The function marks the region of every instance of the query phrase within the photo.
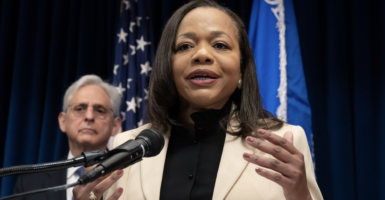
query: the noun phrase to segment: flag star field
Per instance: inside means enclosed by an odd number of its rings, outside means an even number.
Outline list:
[[[151,20],[151,14],[149,11],[148,1],[144,0],[139,1],[131,0],[124,0],[122,6],[120,18],[119,27],[116,33],[115,56],[113,71],[113,84],[121,95],[122,101],[120,109],[120,116],[122,119],[122,130],[124,131],[139,127],[146,123],[145,117],[148,98],[148,90],[149,80],[152,69],[152,63],[154,59],[154,54],[155,50],[153,44],[153,40]]]

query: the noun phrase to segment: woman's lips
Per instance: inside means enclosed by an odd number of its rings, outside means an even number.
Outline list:
[[[192,83],[196,85],[202,86],[206,86],[216,82],[219,77],[215,72],[205,69],[197,69],[188,75],[187,79]]]
[[[211,84],[215,82],[216,81],[218,80],[216,79],[209,79],[201,80],[193,79],[189,79],[190,82],[196,85],[202,86],[206,86]]]

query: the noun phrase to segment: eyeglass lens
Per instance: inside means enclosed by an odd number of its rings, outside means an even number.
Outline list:
[[[93,113],[97,118],[104,119],[109,115],[109,109],[108,109],[101,105],[93,105]],[[81,104],[72,106],[72,110],[76,117],[78,117],[83,116],[86,112],[89,106],[86,104]]]

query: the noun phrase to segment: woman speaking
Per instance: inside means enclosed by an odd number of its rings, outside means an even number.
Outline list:
[[[123,170],[119,170],[103,180],[99,180],[84,186],[78,186],[74,188],[75,199],[89,199],[91,191],[97,200],[103,195],[106,200],[121,199],[128,200],[179,199],[249,199],[278,200],[283,199],[292,200],[323,199],[316,182],[311,156],[304,131],[301,127],[288,125],[263,109],[258,84],[255,64],[245,28],[239,17],[231,11],[210,0],[197,0],[186,4],[175,12],[165,27],[157,51],[150,82],[148,112],[147,116],[150,123],[118,135],[113,143],[115,147],[128,140],[133,139],[144,129],[153,128],[163,132],[166,144],[158,156],[144,160]]]

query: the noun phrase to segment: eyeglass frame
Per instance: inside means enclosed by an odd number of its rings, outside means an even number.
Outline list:
[[[71,105],[73,104],[68,105],[67,110],[68,113],[68,110],[71,110],[75,117],[80,118],[78,117],[83,117],[86,113],[88,109],[89,106],[90,108],[90,105],[83,103],[81,103],[77,105]],[[113,110],[110,108],[106,108],[103,106],[99,104],[94,104],[96,105],[92,105],[92,110],[95,117],[96,118],[103,120],[107,119],[108,113],[108,111],[111,111],[113,114]],[[95,108],[96,110],[98,106],[100,108],[106,109],[106,115],[104,117],[97,112],[95,112]],[[85,106],[81,108],[86,108],[83,112],[79,113],[79,112],[75,110],[75,107],[80,106],[83,105]],[[73,107],[73,109],[68,109],[71,107]]]

